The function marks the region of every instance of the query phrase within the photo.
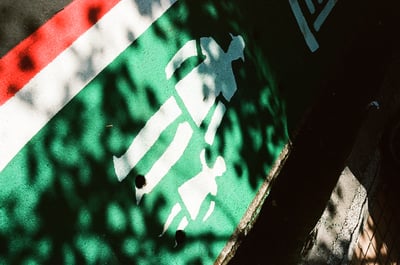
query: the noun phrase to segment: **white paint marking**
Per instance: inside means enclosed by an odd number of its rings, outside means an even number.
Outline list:
[[[325,21],[337,2],[337,0],[329,0],[317,18],[314,23],[314,29],[317,31],[319,31],[322,25]]]
[[[293,13],[302,33],[307,45],[309,48],[311,52],[315,52],[319,47],[319,45],[315,37],[311,31],[303,14],[299,5],[298,0],[289,0],[289,3],[291,7]]]
[[[299,0],[289,0],[290,5],[297,22],[305,40],[311,52],[315,52],[319,47],[319,45],[306,20],[299,4]],[[319,14],[313,24],[314,30],[318,32],[332,10],[338,0],[329,0]],[[311,14],[314,14],[316,10],[314,4],[312,0],[304,0]],[[322,5],[323,0],[318,0],[318,5]]]
[[[151,16],[139,12],[141,5],[148,6],[149,4],[142,1],[122,0],[106,14],[91,28],[83,34],[68,48],[64,51],[39,73],[12,98],[0,107],[0,172],[32,137],[59,111],[74,97],[97,75],[147,29],[155,21],[171,7],[177,0],[153,0]]]
[[[223,117],[225,113],[226,109],[225,105],[221,102],[218,102],[216,109],[215,109],[209,125],[206,132],[205,137],[205,141],[210,145],[212,145],[213,144],[217,129],[218,129],[221,123]]]
[[[313,0],[305,0],[307,7],[312,15],[313,14],[315,13],[315,7],[312,1]]]
[[[171,143],[165,151],[161,156],[154,164],[150,170],[145,176],[146,184],[143,188],[139,189],[135,187],[136,193],[136,198],[137,204],[139,204],[144,194],[150,193],[153,189],[162,179],[170,170],[173,165],[180,159],[183,153],[188,145],[193,133],[193,131],[188,122],[184,122],[179,125],[176,133]]]
[[[164,234],[167,230],[176,216],[181,210],[181,207],[179,203],[176,203],[171,210],[171,211],[163,227],[163,231],[162,232],[159,236],[160,237],[164,235]]]
[[[167,65],[165,69],[166,76],[167,80],[171,78],[174,72],[181,66],[184,61],[191,57],[197,56],[196,40],[191,40],[186,43],[174,56]]]
[[[163,131],[181,114],[181,112],[174,98],[170,97],[159,109],[146,123],[145,125],[134,139],[125,153],[119,158],[113,157],[115,171],[119,181],[122,181],[154,144],[160,136]]]
[[[196,219],[200,210],[201,206],[206,198],[210,194],[216,197],[218,186],[217,188],[216,177],[222,176],[226,169],[225,161],[220,155],[217,159],[213,167],[211,168],[208,167],[205,160],[205,150],[202,150],[200,156],[202,167],[202,171],[195,176],[184,183],[178,188],[178,191],[186,208],[191,216],[192,220]]]
[[[205,56],[205,60],[183,78],[177,82],[175,87],[186,108],[197,126],[200,126],[206,116],[214,104],[217,97],[220,93],[229,101],[237,90],[237,87],[232,67],[232,61],[236,60],[240,58],[244,58],[243,52],[245,45],[243,38],[240,36],[235,36],[231,35],[232,40],[226,53],[212,37],[201,37],[200,42],[201,53]],[[174,56],[168,64],[165,70],[168,79],[174,71],[186,60],[194,54],[195,42],[190,40]]]
[[[184,216],[179,224],[177,228],[177,230],[181,230],[183,231],[187,226],[189,222],[188,221],[187,217],[185,216]]]
[[[202,221],[204,222],[210,217],[214,210],[215,206],[215,201],[211,201],[210,206],[207,212]]]

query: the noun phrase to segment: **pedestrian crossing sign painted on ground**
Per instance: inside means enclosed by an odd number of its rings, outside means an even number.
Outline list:
[[[118,1],[76,0],[68,5],[25,40],[1,58],[0,155],[0,240],[7,243],[1,246],[0,264],[213,264],[227,245],[288,141],[287,103],[280,86],[277,73],[284,68],[272,69],[268,57],[267,44],[282,45],[282,63],[291,66],[285,55],[294,42],[293,51],[313,49],[299,30],[299,16],[292,16],[294,0],[275,5],[286,20],[279,25],[288,31],[282,36],[270,24],[265,34],[271,37],[266,43],[258,38],[247,15],[242,17],[243,6],[257,7],[246,2],[210,1],[195,2],[168,0],[153,1],[125,0]],[[308,101],[304,100],[293,105],[298,118]],[[286,81],[292,89],[295,83],[305,81]],[[275,8],[265,12],[273,17]]]

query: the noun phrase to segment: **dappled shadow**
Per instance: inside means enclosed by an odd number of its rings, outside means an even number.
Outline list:
[[[312,113],[294,138],[294,150],[271,193],[253,233],[246,240],[235,262],[245,264],[251,261],[264,262],[266,254],[272,264],[293,264],[293,256],[286,255],[289,250],[298,250],[319,216],[343,167],[350,148],[365,112],[364,107],[371,99],[380,80],[380,59],[373,56],[365,59],[365,54],[380,56],[371,52],[379,37],[371,45],[369,37],[358,41],[369,45],[356,45],[342,58],[336,60],[335,54],[322,54],[316,59],[307,59],[308,51],[296,49],[304,46],[286,1],[259,1],[251,4],[247,1],[210,1],[179,1],[136,40],[140,32],[125,27],[123,37],[132,42],[110,65],[97,71],[97,59],[105,54],[93,45],[88,56],[74,49],[72,61],[77,67],[76,75],[58,88],[63,91],[66,106],[51,119],[1,172],[0,240],[1,259],[4,263],[74,264],[162,264],[167,260],[187,264],[205,264],[213,262],[229,239],[283,148],[300,124],[301,119],[321,84],[325,84]],[[199,155],[205,148],[207,165],[212,166],[220,155],[225,161],[228,170],[216,180],[217,192],[208,194],[204,202],[215,201],[215,209],[209,219],[193,218],[185,229],[185,242],[174,248],[175,232],[181,220],[175,219],[166,233],[160,237],[164,225],[176,203],[185,204],[177,189],[202,171]],[[157,141],[127,175],[118,180],[113,159],[124,154],[150,118],[172,97],[181,113],[160,135]],[[204,82],[202,89],[204,100],[215,96],[216,102],[222,102],[227,108],[213,142],[206,143],[204,138],[216,107],[212,107],[200,125],[195,122],[176,86],[195,69],[213,84]],[[177,160],[155,188],[137,202],[135,191],[142,189],[135,181],[138,175],[146,175],[174,139],[180,124],[188,124],[193,133],[181,159]],[[232,71],[237,89],[229,101],[226,95],[212,92],[233,84],[220,77],[220,72],[196,68],[208,58],[217,61],[228,51],[234,37],[239,35],[244,39],[243,60],[232,58],[225,71]],[[188,41],[195,41],[196,53],[182,64],[170,79],[166,73],[166,65]],[[148,17],[156,17],[156,10],[163,1],[137,1],[139,14]],[[37,63],[30,54],[24,54],[19,62],[20,71],[31,71]],[[91,6],[84,15],[91,25],[96,22],[100,10]],[[19,98],[33,109],[40,109],[32,94]],[[71,101],[75,80],[84,83],[86,87]],[[199,217],[208,215],[207,204],[199,208]],[[184,207],[179,216],[183,220],[191,214]],[[214,47],[201,42],[201,38],[212,38]],[[9,86],[10,93],[15,93],[18,88]],[[330,64],[324,70],[320,65],[324,62]],[[331,204],[330,215],[336,212]],[[95,27],[96,32],[101,33],[101,27]],[[214,53],[216,46],[222,50]]]
[[[104,52],[93,47],[89,57],[72,48],[72,62],[77,66],[77,73],[72,79],[58,85],[66,106],[57,113],[38,105],[35,94],[19,94],[18,99],[35,111],[47,116],[56,114],[25,146],[1,173],[2,182],[0,240],[2,244],[0,261],[10,264],[36,263],[41,264],[128,264],[159,264],[171,259],[184,264],[202,264],[214,261],[236,227],[245,211],[288,139],[284,98],[280,96],[276,82],[262,53],[263,47],[247,35],[246,18],[240,15],[244,2],[239,6],[217,1],[191,3],[183,1],[169,11],[92,80],[89,78],[96,73],[96,58]],[[245,43],[244,62],[235,57],[231,65],[237,89],[230,101],[220,95],[206,94],[213,89],[207,84],[202,88],[205,98],[213,96],[226,105],[226,112],[213,144],[206,144],[203,139],[212,116],[207,115],[204,124],[196,126],[176,90],[176,84],[204,60],[204,54],[197,55],[169,80],[165,77],[165,67],[174,54],[189,40],[211,37],[226,52],[232,40],[230,34],[242,36]],[[176,189],[201,171],[199,152],[207,149],[206,161],[212,166],[218,156],[223,156],[228,171],[217,179],[218,191],[215,197],[215,211],[206,222],[195,219],[187,226],[185,243],[174,248],[176,220],[163,236],[159,237],[170,210],[177,201],[182,201]],[[158,142],[131,171],[123,181],[119,182],[114,171],[113,156],[119,157],[124,153],[152,115],[171,97],[175,98],[182,113],[161,135]],[[135,198],[135,179],[138,174],[146,174],[171,141],[179,124],[189,122],[194,135],[185,153],[185,159],[179,159],[157,189],[150,194],[145,194],[139,205]],[[20,59],[18,67],[22,71],[37,70],[35,58],[25,53]],[[215,82],[216,88],[232,84],[220,78],[213,72],[199,72]],[[156,0],[153,6],[144,1],[138,1],[146,4],[138,10],[144,15],[153,16],[153,7],[160,4]],[[91,25],[98,19],[99,8],[91,7],[85,12]],[[85,82],[92,81],[70,102],[76,82]],[[126,28],[127,39],[134,39],[136,33]],[[204,205],[200,210],[202,216],[206,215],[207,209]],[[220,17],[227,18],[227,24],[221,24]],[[213,54],[213,60],[218,61],[220,54]],[[18,88],[10,87],[10,93],[15,93]],[[185,208],[181,215],[189,215]],[[206,203],[212,199],[209,194]]]
[[[326,206],[329,217],[342,214],[335,205],[327,203],[343,169],[348,165],[362,184],[361,173],[348,164],[348,159],[366,117],[375,111],[368,108],[368,104],[376,98],[384,77],[388,61],[393,51],[395,37],[391,33],[395,24],[391,19],[398,16],[390,16],[378,6],[373,8],[371,12],[365,14],[366,26],[352,32],[354,37],[343,57],[336,54],[335,65],[331,66],[329,77],[320,83],[319,98],[294,140],[291,153],[276,181],[263,208],[256,224],[241,246],[230,264],[245,264],[250,262],[256,264],[299,264],[302,258],[301,253],[307,255],[311,247],[315,246],[324,255],[311,257],[305,264],[327,264],[328,259],[333,264],[337,264],[345,259],[341,251],[348,249],[351,242],[347,240],[337,240],[333,250],[331,242],[317,242],[315,228]],[[366,157],[372,153],[360,153]],[[346,5],[337,5],[343,10]],[[366,9],[372,2],[365,4]],[[342,21],[345,16],[339,16]],[[348,13],[351,8],[347,5]]]
[[[31,34],[43,23],[64,6],[72,0],[63,0],[51,1],[45,4],[30,3],[30,1],[16,1],[6,0],[0,2],[0,58],[4,55],[22,40]]]
[[[352,259],[350,265],[365,264],[398,264],[400,261],[400,235],[399,224],[400,220],[399,210],[396,204],[398,197],[395,191],[387,180],[385,175],[389,165],[385,165],[377,180],[379,183],[378,188],[375,192],[370,194],[368,201],[368,211],[363,220],[359,230],[354,234],[358,237],[354,247]]]

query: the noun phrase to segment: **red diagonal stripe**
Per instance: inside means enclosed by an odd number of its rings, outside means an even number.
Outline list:
[[[37,30],[32,34],[21,42],[0,59],[0,105],[4,104],[6,101],[12,97],[30,80],[65,49],[73,43],[76,39],[93,25],[114,6],[120,1],[118,0],[75,0],[55,15]]]

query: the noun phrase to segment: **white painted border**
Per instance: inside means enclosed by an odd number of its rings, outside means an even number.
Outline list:
[[[13,97],[0,107],[0,173],[13,158],[47,122],[73,98],[97,75],[145,31],[178,0],[153,0],[153,4],[149,5],[147,1],[122,0],[70,46],[40,72]],[[143,7],[151,7],[150,11],[143,12]]]

